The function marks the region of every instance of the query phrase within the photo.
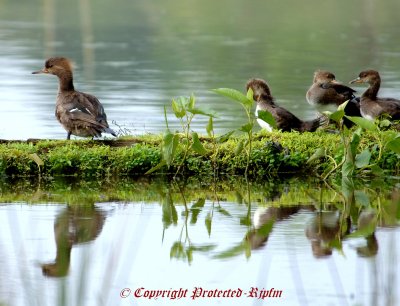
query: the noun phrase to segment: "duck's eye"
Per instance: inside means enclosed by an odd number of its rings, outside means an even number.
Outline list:
[[[52,68],[54,66],[52,65],[48,65],[48,68]]]

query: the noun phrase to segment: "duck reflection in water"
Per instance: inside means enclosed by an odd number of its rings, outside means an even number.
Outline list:
[[[266,209],[257,209],[253,216],[253,220],[254,228],[246,234],[245,240],[250,244],[251,249],[257,249],[263,247],[267,241],[272,230],[273,226],[275,222],[284,220],[297,213],[298,213],[302,206],[290,206],[288,207],[270,207]]]
[[[333,246],[335,241],[340,240],[343,236],[349,233],[351,222],[349,217],[343,219],[344,223],[341,224],[341,216],[339,212],[335,211],[325,211],[323,212],[318,212],[311,220],[306,227],[305,232],[306,236],[311,242],[312,251],[314,256],[318,258],[324,257],[332,255]]]
[[[103,227],[105,219],[105,213],[94,205],[86,205],[72,206],[68,205],[67,208],[60,212],[58,216],[56,217],[54,225],[54,233],[57,251],[55,261],[51,263],[42,264],[41,267],[44,275],[52,277],[62,277],[68,274],[70,263],[72,247],[77,244],[87,243],[94,240],[100,233]]]
[[[281,221],[288,219],[302,210],[314,210],[314,206],[308,205],[298,205],[294,206],[286,206],[262,208],[258,208],[255,212],[253,216],[253,229],[249,231],[246,235],[245,240],[249,245],[251,249],[257,249],[263,247],[267,241],[275,223]],[[276,184],[268,192],[268,196],[264,200],[267,202],[271,202],[276,201],[280,199],[283,193],[288,192],[288,187],[282,187],[282,185]]]

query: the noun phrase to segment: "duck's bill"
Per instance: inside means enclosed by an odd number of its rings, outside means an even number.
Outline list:
[[[360,78],[360,77],[357,78],[349,82],[350,84],[359,83],[363,83],[363,82]]]
[[[32,74],[36,74],[49,73],[47,69],[43,69],[36,71],[32,72]]]

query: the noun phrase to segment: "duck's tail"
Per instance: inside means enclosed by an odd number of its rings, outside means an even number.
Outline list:
[[[320,116],[313,120],[308,121],[304,121],[301,127],[301,132],[306,132],[306,131],[310,132],[314,132],[318,127],[325,125],[328,123],[328,118],[326,117],[327,116],[321,115]]]
[[[103,132],[106,133],[108,133],[114,136],[115,137],[117,137],[117,133],[112,129],[108,127],[105,127]]]

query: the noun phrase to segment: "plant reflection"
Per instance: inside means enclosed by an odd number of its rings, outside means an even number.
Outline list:
[[[163,202],[163,216],[164,230],[171,224],[170,220],[173,219],[175,224],[177,220],[177,212],[172,199],[171,192],[173,187],[171,186],[175,185],[180,195],[184,206],[184,210],[182,213],[183,219],[183,223],[178,240],[175,241],[172,246],[170,252],[170,258],[173,258],[187,261],[190,264],[193,260],[193,252],[208,252],[215,248],[215,245],[209,244],[198,245],[193,243],[192,242],[189,236],[189,230],[188,226],[189,220],[191,225],[195,225],[198,220],[198,216],[204,207],[205,203],[205,198],[200,198],[189,207],[185,197],[184,188],[178,181],[173,181],[168,189]],[[210,225],[207,225],[207,217],[206,219],[206,225],[210,234]],[[164,238],[164,231],[163,235]]]
[[[359,257],[372,257],[379,253],[379,241],[376,234],[377,228],[398,227],[400,218],[400,199],[399,184],[394,180],[375,180],[363,181],[346,178],[337,181],[321,182],[302,180],[297,178],[281,181],[274,179],[261,182],[252,182],[235,178],[229,181],[199,181],[195,179],[167,181],[163,178],[149,179],[125,179],[102,181],[80,181],[75,178],[52,179],[15,181],[11,180],[0,181],[0,203],[20,202],[37,203],[52,202],[69,204],[56,217],[54,223],[54,234],[57,250],[54,262],[42,264],[43,274],[50,276],[64,276],[68,273],[71,251],[74,245],[94,241],[101,231],[107,215],[93,203],[108,202],[135,203],[160,202],[160,218],[163,225],[162,239],[165,243],[165,233],[178,227],[178,234],[168,246],[170,258],[192,263],[196,253],[216,259],[226,259],[242,255],[249,258],[254,250],[265,250],[277,224],[281,223],[290,224],[292,218],[304,218],[303,232],[298,233],[307,237],[313,255],[317,258],[326,258],[337,252],[344,255],[343,242],[351,240],[346,251],[353,250]],[[214,229],[225,226],[228,221],[239,234],[230,242],[219,240],[219,231]]]

